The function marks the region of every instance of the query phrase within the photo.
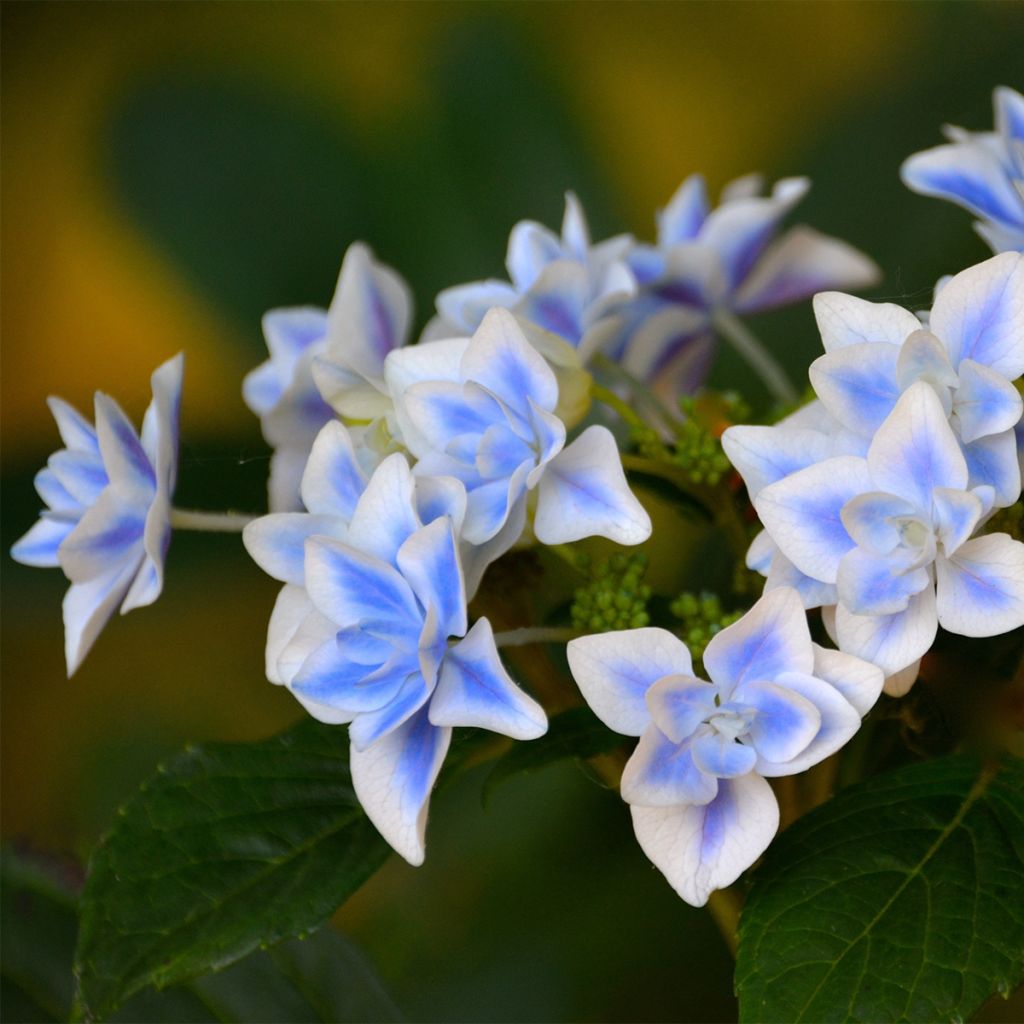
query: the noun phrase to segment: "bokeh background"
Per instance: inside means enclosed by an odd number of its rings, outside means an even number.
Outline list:
[[[812,176],[815,185],[796,218],[862,246],[886,271],[876,295],[926,307],[935,278],[986,257],[964,211],[907,193],[896,173],[904,156],[938,142],[942,122],[990,129],[993,85],[1024,86],[1024,14],[1019,4],[734,3],[586,4],[12,3],[3,5],[2,549],[32,525],[38,507],[31,478],[58,441],[44,398],[57,393],[89,412],[96,387],[115,395],[137,421],[148,399],[148,373],[173,352],[187,351],[179,506],[262,510],[268,453],[240,395],[240,377],[265,356],[259,316],[271,306],[328,302],[345,246],[362,238],[411,281],[422,326],[440,287],[502,273],[507,231],[521,217],[559,225],[565,189],[578,191],[598,237],[625,230],[651,238],[654,212],[689,172],[704,171],[713,189],[750,170]],[[706,916],[680,903],[634,845],[624,805],[571,766],[511,782],[482,810],[479,773],[466,776],[433,810],[427,865],[417,871],[394,861],[338,914],[338,923],[366,952],[410,1020],[728,1020],[735,1016],[729,955]],[[236,537],[176,536],[160,602],[110,625],[73,681],[64,677],[60,615],[63,577],[2,561],[2,836],[83,859],[117,807],[161,758],[189,740],[260,738],[296,719],[297,706],[262,677],[262,640],[276,586],[248,561]],[[753,325],[800,374],[818,346],[808,305],[759,318]],[[715,369],[717,382],[746,385],[742,371],[726,358]],[[700,562],[685,571],[700,586]]]

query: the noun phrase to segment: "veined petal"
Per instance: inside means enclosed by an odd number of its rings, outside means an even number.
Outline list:
[[[96,577],[105,577],[128,562],[136,569],[143,556],[142,541],[145,523],[145,510],[126,502],[112,487],[108,487],[82,517],[61,545],[58,554],[59,563],[67,578],[74,583],[84,583]]]
[[[521,464],[528,462],[532,464],[536,460],[536,455],[527,443],[503,423],[496,423],[486,429],[483,435],[463,435],[468,437],[477,469],[481,477],[486,480],[508,479]]]
[[[655,725],[649,725],[644,731],[636,748],[624,767],[620,785],[621,798],[630,804],[651,807],[667,807],[685,804],[707,804],[716,796],[719,784],[717,778],[700,770],[694,762],[690,742],[678,743],[669,739]]]
[[[418,431],[435,450],[445,451],[452,440],[461,436],[482,435],[497,418],[498,409],[495,403],[479,393],[454,382],[437,381],[413,384],[407,389],[404,398],[406,412]]]
[[[955,552],[971,535],[987,510],[979,496],[971,492],[951,490],[946,488],[937,488],[933,493],[933,511],[937,538],[947,556]]]
[[[998,434],[983,437],[963,446],[963,452],[968,468],[968,486],[973,489],[982,486],[990,486],[994,493],[994,503],[996,507],[1008,507],[1016,502],[1021,493],[1021,461],[1018,455],[1018,447],[1014,431],[1009,430]]]
[[[906,610],[889,615],[869,616],[856,615],[840,603],[836,608],[835,629],[840,650],[878,665],[887,676],[895,674],[922,657],[934,642],[938,624],[934,588],[929,586],[910,599]]]
[[[652,527],[649,515],[629,489],[614,438],[607,428],[595,425],[588,428],[549,462],[538,486],[538,498],[534,529],[539,540],[545,544],[567,543],[589,536],[603,536],[625,545],[640,544],[650,536]]]
[[[567,657],[572,674],[584,698],[598,717],[613,730],[624,735],[640,736],[653,719],[644,698],[651,686],[661,678],[672,675],[692,675],[692,662],[686,644],[664,629],[650,627],[632,630],[615,631],[572,639],[567,646]]]
[[[429,707],[429,720],[437,726],[465,726],[482,728],[521,740],[535,739],[547,732],[547,719],[541,706],[518,687],[502,665],[488,620],[483,618],[477,621],[464,639],[449,649],[441,665],[439,681]]]
[[[134,429],[127,417],[114,400],[101,392],[97,392],[95,398],[95,408],[97,435],[105,469],[112,484],[121,488],[150,493],[156,488],[155,473]]]
[[[398,635],[417,638],[422,627],[422,613],[408,584],[391,565],[339,541],[323,537],[313,537],[306,542],[306,588],[316,608],[331,621],[340,626],[357,625],[362,622],[382,622]]]
[[[971,359],[964,359],[959,366],[959,386],[955,394],[953,408],[960,438],[964,443],[969,443],[981,437],[1012,429],[1021,418],[1024,407],[1020,394],[1011,382],[999,373]]]
[[[734,691],[732,701],[756,709],[746,740],[756,751],[758,759],[774,762],[787,762],[804,751],[819,732],[822,724],[822,716],[816,702],[788,684],[788,680],[801,673],[782,672],[773,682],[754,679],[747,681]]]
[[[710,729],[706,732],[702,732],[693,739],[690,746],[695,765],[704,772],[721,779],[735,778],[746,774],[752,770],[757,758],[757,753],[754,747],[739,742],[733,738]]]
[[[421,525],[417,518],[413,496],[414,490],[414,479],[404,454],[394,453],[386,458],[375,470],[355,507],[348,529],[348,540],[354,547],[393,565],[399,548]]]
[[[867,464],[877,489],[904,498],[925,514],[930,511],[933,491],[937,486],[962,490],[966,489],[968,478],[966,463],[938,398],[931,386],[922,381],[912,385],[900,398],[893,412],[876,432],[868,451]]]
[[[554,410],[558,400],[558,385],[553,372],[544,359],[529,343],[511,312],[496,307],[488,313],[470,342],[462,359],[461,371],[465,380],[476,382],[495,394],[526,419],[528,415],[527,396],[546,411]]]
[[[931,577],[928,569],[923,566],[908,569],[908,554],[903,548],[889,554],[878,554],[855,547],[840,560],[837,578],[838,599],[847,609],[859,615],[889,615],[905,610],[912,597],[931,585]]]
[[[758,775],[752,773],[740,778],[720,781],[716,798],[706,805],[679,805],[671,807],[631,807],[634,829],[641,848],[682,898],[693,906],[704,906],[711,892],[731,885],[767,848],[778,828],[779,814],[777,802],[769,784]]]
[[[944,629],[957,634],[974,637],[986,637],[1008,632],[1024,624],[1024,545],[1005,534],[991,534],[965,542],[947,559],[940,558],[936,560],[937,583],[937,608],[939,620]]]
[[[303,585],[305,581],[304,561],[306,540],[313,536],[324,536],[344,540],[347,532],[344,520],[337,516],[290,512],[269,514],[249,522],[243,530],[243,542],[250,556],[269,575],[285,583]]]
[[[839,456],[803,469],[765,488],[753,499],[760,519],[785,556],[806,575],[826,583],[835,583],[840,558],[855,545],[841,520],[841,510],[847,502],[863,493],[877,490],[865,460],[854,456]]]
[[[801,225],[793,228],[778,240],[770,244],[738,291],[735,300],[737,312],[753,313],[800,301],[831,288],[868,288],[880,281],[881,273],[877,265],[863,253],[847,243],[820,233],[809,227]]]
[[[875,665],[855,656],[813,644],[815,659],[813,673],[815,677],[831,684],[862,717],[871,710],[881,693],[884,677],[882,670]]]
[[[814,297],[813,309],[826,353],[832,353],[846,346],[864,343],[885,343],[900,346],[910,334],[920,329],[920,321],[909,311],[894,304],[877,304],[838,292],[822,292]]]
[[[1024,255],[1007,251],[955,275],[939,292],[930,315],[930,329],[946,342],[955,368],[964,359],[971,359],[1012,380],[1024,373]],[[1018,209],[1023,201],[1017,196]]]
[[[430,698],[433,688],[418,669],[406,676],[396,696],[388,703],[378,710],[361,713],[354,718],[349,728],[349,732],[353,751],[364,750],[399,728],[421,709]]]
[[[758,743],[759,756],[756,769],[762,776],[771,777],[795,774],[803,771],[836,752],[856,733],[861,723],[861,715],[836,687],[817,677],[796,673],[785,673],[776,680],[786,691],[814,708],[820,724],[808,741],[790,758],[768,756],[770,752]],[[878,689],[881,689],[881,671],[872,666],[877,674]]]
[[[376,711],[388,705],[396,698],[409,676],[415,672],[415,665],[406,654],[375,666],[364,664],[358,645],[353,652],[351,638],[331,637],[309,654],[290,684],[296,695],[345,712],[349,716]],[[369,641],[380,644],[379,638],[370,636]]]
[[[65,629],[65,651],[68,677],[72,676],[88,653],[103,627],[117,608],[130,587],[137,568],[137,562],[133,560],[114,567],[102,575],[94,577],[85,582],[72,584],[65,595],[63,602],[63,617]]]
[[[746,681],[772,679],[784,671],[811,672],[813,665],[813,654],[806,614],[798,594],[790,588],[779,588],[763,595],[741,619],[717,633],[708,644],[703,659],[709,676],[719,689],[724,702],[730,700],[734,690]]]
[[[11,547],[11,556],[19,563],[30,566],[55,568],[59,566],[58,549],[61,544],[77,524],[74,520],[54,519],[43,516],[35,523],[31,529]]]
[[[353,747],[350,758],[353,787],[360,802],[373,824],[392,847],[413,865],[422,864],[425,855],[424,842],[429,797],[450,744],[451,729],[434,727],[429,721],[425,709],[401,727],[368,748],[360,750]]]
[[[818,358],[811,365],[808,373],[815,392],[829,412],[846,428],[870,437],[892,411],[900,395],[900,389],[897,383],[897,363],[901,349],[882,342],[849,344]]]
[[[71,452],[83,452],[98,455],[100,451],[95,429],[73,406],[56,396],[51,396],[46,400],[65,446]]]
[[[397,566],[425,610],[434,609],[438,617],[438,628],[442,639],[465,634],[467,625],[464,581],[451,521],[446,518],[440,518],[412,533],[398,550],[396,557]]]
[[[645,699],[653,720],[658,730],[675,743],[681,743],[689,738],[697,729],[715,710],[716,687],[690,674],[677,674],[662,677],[648,690]]]
[[[351,437],[346,427],[338,421],[331,421],[322,428],[312,445],[301,482],[301,496],[306,509],[313,514],[339,517],[346,522],[350,521],[359,498],[367,486],[367,477],[359,463]]]
[[[658,245],[663,248],[690,241],[696,238],[710,211],[706,186],[703,176],[699,174],[693,174],[683,181],[666,206],[657,216]]]
[[[826,434],[817,430],[772,426],[731,426],[723,432],[721,440],[726,455],[743,478],[752,499],[765,487],[797,471],[829,458],[832,454],[833,440]]]

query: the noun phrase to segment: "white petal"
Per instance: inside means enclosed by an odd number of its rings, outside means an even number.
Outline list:
[[[405,456],[400,453],[394,453],[386,458],[374,472],[354,509],[348,530],[348,540],[353,546],[393,565],[398,550],[408,537],[420,527],[413,500],[414,480]]]
[[[875,704],[882,691],[883,679],[882,670],[872,663],[843,652],[822,647],[814,643],[813,647],[815,656],[813,672],[814,676],[831,684],[855,709],[861,717],[865,716]]]
[[[305,618],[315,610],[304,588],[300,586],[288,584],[280,590],[270,617],[265,652],[265,667],[268,680],[276,684],[284,684],[287,680],[282,676],[278,666],[280,656],[291,641]]]
[[[922,657],[934,642],[938,624],[934,588],[929,586],[910,600],[906,610],[892,615],[876,616],[857,616],[840,604],[836,609],[835,629],[840,649],[876,664],[887,676],[897,673]]]
[[[511,308],[519,298],[519,294],[514,287],[503,281],[490,279],[448,288],[440,292],[436,299],[436,306],[441,317],[459,333],[470,335],[478,328],[486,312],[493,307]]]
[[[60,435],[67,449],[74,452],[78,451],[99,454],[99,447],[95,430],[91,424],[71,405],[58,397],[52,396],[46,400],[57,424]]]
[[[250,521],[243,530],[243,542],[252,559],[269,575],[285,583],[303,585],[305,581],[304,565],[306,540],[312,536],[324,536],[345,539],[346,530],[344,521],[336,516],[294,513],[275,513]]]
[[[671,675],[692,675],[692,662],[688,649],[682,641],[664,629],[649,627],[640,629],[607,632],[573,639],[567,645],[567,657],[572,674],[584,698],[598,717],[613,730],[625,735],[640,736],[652,720],[644,697],[650,687],[661,678]]]
[[[604,426],[591,426],[548,464],[539,484],[537,511],[534,527],[538,539],[545,544],[569,543],[590,536],[603,536],[625,545],[640,544],[650,536],[652,527],[649,515],[629,489],[614,438]]]
[[[129,562],[87,582],[71,584],[63,600],[63,615],[65,630],[65,650],[68,676],[73,675],[90,649],[104,626],[127,593],[137,569],[137,562]]]
[[[778,805],[769,784],[758,775],[752,773],[740,778],[720,781],[716,798],[707,805],[685,805],[661,808],[635,806],[631,808],[635,832],[642,849],[681,897],[693,906],[703,906],[713,890],[727,887],[765,851],[777,831],[779,819]]]
[[[837,292],[822,292],[814,297],[813,304],[814,312],[825,350],[829,353],[853,344],[882,342],[898,346],[913,332],[920,329],[920,322],[912,313],[894,304],[878,304]]]
[[[643,733],[635,750],[624,767],[620,784],[621,798],[630,804],[652,807],[669,807],[684,804],[707,804],[717,795],[719,779],[702,771],[695,763],[689,739],[683,744],[670,740],[655,725],[650,725]]]
[[[940,625],[951,632],[973,637],[986,637],[1008,632],[1024,624],[1024,543],[1014,540],[1008,534],[993,534],[967,541],[948,559],[939,558],[936,562],[938,614]]]
[[[115,400],[98,391],[95,397],[95,408],[97,435],[106,471],[112,483],[123,489],[150,494],[155,490],[156,483],[154,470],[130,421]]]
[[[351,749],[350,762],[353,786],[360,802],[373,824],[393,848],[412,865],[422,864],[425,855],[424,842],[430,793],[435,783],[451,740],[451,729],[432,726],[424,709],[403,725],[364,750]]]
[[[889,696],[896,698],[904,696],[911,688],[916,681],[920,671],[920,660],[916,660],[904,669],[885,677],[883,687],[883,691]]]
[[[366,487],[367,477],[359,463],[350,434],[345,426],[337,421],[331,421],[324,426],[313,443],[302,478],[301,493],[303,504],[310,513],[337,516],[349,522],[359,499]]]
[[[971,359],[964,359],[959,366],[959,386],[954,397],[954,408],[960,440],[969,443],[981,437],[1012,429],[1020,420],[1024,406],[1020,394],[1011,382],[999,373]]]
[[[75,526],[77,522],[61,519],[51,519],[44,516],[37,521],[30,530],[11,547],[11,555],[16,561],[29,566],[54,568],[59,567],[58,548]]]
[[[83,583],[94,578],[108,575],[128,562],[137,567],[144,555],[143,538],[145,523],[145,508],[129,502],[111,486],[104,490],[93,506],[87,510],[62,544],[58,552],[59,563],[67,578],[75,583]]]
[[[775,426],[730,426],[722,435],[721,442],[726,455],[743,478],[752,499],[765,487],[799,470],[830,457],[833,453],[832,439],[826,434],[816,430]]]
[[[494,643],[493,633],[487,618],[477,621],[463,640],[449,649],[441,665],[439,681],[430,703],[429,718],[434,725],[478,727],[520,740],[536,739],[547,731],[547,719],[542,707],[519,688],[504,669]]]
[[[900,395],[896,377],[897,363],[901,350],[886,343],[858,343],[848,345],[818,358],[810,365],[809,376],[815,392],[832,415],[847,429],[870,437],[892,411]]]

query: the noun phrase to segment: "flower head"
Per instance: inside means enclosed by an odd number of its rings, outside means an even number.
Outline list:
[[[746,615],[711,638],[703,657],[710,683],[695,677],[687,645],[663,629],[648,628],[595,635],[572,640],[567,648],[570,667],[585,699],[609,728],[640,740],[623,773],[620,793],[631,806],[635,833],[645,852],[686,902],[703,906],[712,890],[729,885],[762,854],[777,830],[779,815],[775,797],[764,778],[801,772],[838,750],[855,732],[882,689],[882,672],[860,659],[813,645],[799,595],[782,587],[764,595]]]
[[[184,356],[179,355],[160,366],[152,375],[153,398],[146,412],[140,437],[115,400],[98,391],[95,397],[95,427],[64,401],[54,397],[48,400],[65,447],[53,454],[35,479],[37,491],[47,506],[36,525],[12,547],[12,557],[26,565],[61,568],[71,583],[63,603],[66,663],[69,677],[77,669],[113,612],[119,608],[122,613],[154,602],[162,590],[164,560],[170,539],[170,503],[176,481],[179,409]]]
[[[950,200],[976,215],[975,230],[996,252],[1024,251],[1024,96],[1009,87],[998,87],[993,94],[996,131],[975,133],[952,127],[945,129],[950,143],[910,156],[900,171],[904,183],[915,192]]]

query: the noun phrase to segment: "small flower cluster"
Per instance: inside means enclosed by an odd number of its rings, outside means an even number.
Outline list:
[[[571,613],[573,625],[579,629],[600,632],[611,630],[646,626],[649,621],[647,606],[652,594],[650,586],[643,582],[649,557],[642,551],[627,555],[621,552],[600,563],[594,568],[591,582],[575,592]]]

